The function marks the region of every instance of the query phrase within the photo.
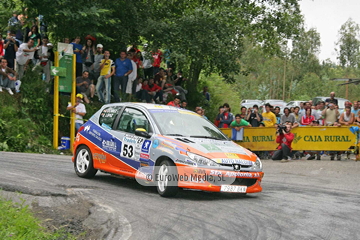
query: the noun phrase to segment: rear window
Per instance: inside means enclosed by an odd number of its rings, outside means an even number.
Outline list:
[[[104,109],[101,113],[99,119],[99,125],[106,128],[111,129],[112,129],[113,122],[115,121],[117,115],[120,111],[122,107],[120,106],[112,106]]]

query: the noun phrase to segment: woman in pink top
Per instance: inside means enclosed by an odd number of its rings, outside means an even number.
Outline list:
[[[315,121],[315,119],[313,115],[311,115],[311,108],[307,108],[305,111],[305,115],[303,117],[302,115],[301,121],[301,125],[308,125],[312,123],[312,121]]]

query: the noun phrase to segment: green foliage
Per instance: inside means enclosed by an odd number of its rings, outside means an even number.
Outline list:
[[[341,66],[354,68],[359,66],[360,40],[359,41],[360,30],[360,26],[356,23],[350,18],[349,20],[342,25],[339,31],[339,39],[337,45],[338,58],[340,62]]]
[[[40,240],[42,239],[46,240],[55,239],[75,239],[75,237],[68,234],[61,230],[59,230],[54,233],[49,233],[44,230],[46,229],[42,227],[40,221],[34,217],[30,210],[28,205],[25,205],[24,200],[18,204],[0,197],[0,239],[6,240],[11,239],[36,239]]]
[[[55,153],[56,151],[52,149],[52,122],[53,118],[52,111],[52,96],[46,92],[48,87],[46,83],[41,80],[38,72],[29,70],[24,78],[23,77],[21,88],[21,93],[12,96],[4,92],[0,96],[0,100],[3,104],[0,113],[0,150],[20,152]]]

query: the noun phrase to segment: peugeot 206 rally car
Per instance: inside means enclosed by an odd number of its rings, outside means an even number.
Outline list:
[[[99,170],[106,173],[128,177],[135,178],[141,183],[155,184],[160,195],[169,197],[175,195],[179,188],[194,189],[214,192],[253,193],[262,191],[261,182],[263,175],[261,161],[256,155],[230,140],[215,126],[210,122],[194,112],[169,106],[141,103],[116,103],[105,105],[96,113],[79,129],[74,144],[74,154],[73,159],[75,172],[79,177],[92,178]]]

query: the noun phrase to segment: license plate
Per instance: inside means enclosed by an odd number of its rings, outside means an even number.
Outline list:
[[[246,193],[247,187],[248,186],[243,186],[227,185],[222,185],[221,188],[221,192],[233,192]]]

